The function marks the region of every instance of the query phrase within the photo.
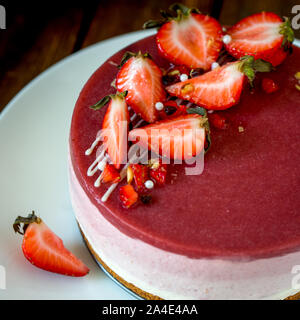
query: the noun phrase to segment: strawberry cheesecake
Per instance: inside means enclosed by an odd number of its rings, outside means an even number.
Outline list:
[[[288,20],[283,20],[275,14],[262,12],[243,19],[227,31],[215,19],[177,4],[162,12],[163,20],[146,22],[145,27],[159,27],[157,34],[134,43],[109,58],[91,77],[82,89],[73,113],[70,135],[69,175],[71,200],[79,226],[90,250],[98,261],[113,277],[142,298],[151,299],[283,299],[297,294],[300,290],[295,277],[300,263],[300,143],[299,139],[300,93],[300,49],[293,44],[293,33]]]

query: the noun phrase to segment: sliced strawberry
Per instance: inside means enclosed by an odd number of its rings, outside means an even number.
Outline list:
[[[121,187],[119,193],[120,191],[120,199],[122,203],[122,205],[126,208],[130,208],[133,204],[137,202],[138,198],[138,194],[134,189],[132,185],[128,184],[126,185]]]
[[[156,41],[160,53],[170,61],[177,65],[185,65],[189,68],[201,68],[205,70],[209,70],[212,63],[216,61],[223,44],[222,43],[222,30],[218,21],[211,17],[198,13],[194,13],[190,10],[185,10],[185,12],[177,10],[178,15],[161,26],[157,34]]]
[[[162,185],[165,184],[167,175],[167,164],[163,164],[161,161],[157,161],[157,162],[151,165],[150,170],[150,176],[155,180],[158,185]]]
[[[98,103],[91,107],[92,109],[97,110],[104,106],[110,99],[110,102],[103,121],[101,134],[103,137],[104,144],[111,160],[115,167],[119,169],[122,164],[126,163],[127,151],[127,147],[128,143],[127,140],[129,121],[130,121],[128,109],[125,99],[126,92],[108,96],[101,99]]]
[[[133,176],[137,189],[137,190],[139,193],[143,193],[147,191],[147,188],[145,187],[145,183],[149,178],[149,170],[147,166],[146,165],[138,164],[131,164],[130,166],[132,170],[133,174]]]
[[[215,69],[202,75],[183,82],[177,83],[166,88],[167,91],[172,95],[194,103],[203,106],[208,109],[225,109],[230,107],[238,102],[240,97],[245,76],[239,69],[239,63],[229,63],[221,67]]]
[[[114,165],[108,164],[106,164],[103,171],[101,175],[101,182],[106,183],[113,183],[117,182],[121,179],[120,177],[120,173],[115,169]]]
[[[200,68],[206,70],[210,69],[212,63],[216,61],[222,46],[222,31],[221,26],[218,21],[213,18],[206,15],[200,14],[198,9],[190,9],[183,5],[176,3],[170,7],[170,12],[161,11],[164,20],[156,21],[150,20],[144,24],[144,28],[160,27],[156,37],[157,46],[161,54],[176,65],[184,65],[190,68]]]
[[[153,61],[148,54],[144,54],[138,53],[137,55],[133,54],[122,66],[117,76],[116,83],[117,89],[120,91],[127,91],[126,102],[132,107],[134,111],[146,121],[151,123],[157,120],[157,111],[154,104],[165,100],[166,94],[162,82],[162,73],[158,66]]]
[[[240,61],[230,62],[224,65],[204,74],[170,86],[166,88],[169,94],[194,103],[203,106],[208,109],[219,110],[226,109],[238,103],[242,91],[245,75],[249,78],[250,82],[252,83],[256,71],[266,72],[271,71],[272,67],[269,63],[259,60],[255,61],[253,57],[249,56],[245,56]]]
[[[33,213],[26,218],[18,216],[13,226],[15,231],[24,235],[22,246],[22,249],[25,256],[32,264],[40,268],[48,271],[65,275],[78,277],[86,275],[89,271],[86,265],[65,248],[61,239],[51,231],[45,223]],[[22,232],[21,228],[21,224],[24,224]]]
[[[231,41],[225,45],[226,50],[235,58],[239,58],[245,55],[251,55],[258,59],[258,58],[263,59],[272,63],[272,57],[274,58],[273,52],[277,51],[283,46],[288,47],[293,40],[294,36],[288,20],[284,22],[282,20],[279,16],[271,12],[261,12],[250,16],[243,19],[227,31],[231,38]],[[279,65],[279,61],[275,61],[275,65]],[[282,63],[284,55],[281,54]]]
[[[156,153],[168,158],[182,160],[189,159],[200,153],[204,146],[206,131],[205,126],[207,119],[197,114],[189,114],[187,115],[183,115],[176,118],[171,118],[133,130],[129,132],[129,139],[132,141],[137,141],[142,147],[150,149]]]

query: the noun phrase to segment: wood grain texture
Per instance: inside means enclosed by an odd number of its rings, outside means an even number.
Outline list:
[[[144,22],[150,19],[159,18],[159,9],[167,9],[175,0],[90,0],[85,2],[81,1],[66,1],[53,0],[47,4],[38,2],[9,0],[0,2],[5,6],[7,14],[7,30],[0,30],[0,112],[7,103],[31,80],[56,62],[76,51],[108,38],[141,29]],[[291,8],[296,4],[298,0],[267,0],[261,1],[239,0],[185,0],[181,2],[190,7],[197,7],[204,13],[210,14],[216,18],[220,18],[223,24],[230,25],[250,14],[264,10],[274,11],[280,15],[292,17]],[[300,29],[295,33],[300,39]]]
[[[49,13],[43,16],[42,12],[36,13],[40,9],[35,7],[35,10],[30,11],[27,7],[22,10],[16,10],[9,18],[7,30],[1,30],[0,37],[1,48],[0,51],[0,111],[4,108],[7,103],[30,81],[51,65],[72,53],[74,48],[82,19],[82,9],[63,10],[61,14]]]
[[[120,0],[118,1],[101,1],[98,7],[94,18],[91,24],[85,39],[83,43],[82,47],[88,46],[102,40],[122,34],[139,30],[141,30],[144,22],[150,19],[160,19],[159,9],[167,9],[175,0],[162,0],[140,1],[130,1]],[[181,2],[189,7],[195,7],[200,8],[201,12],[210,14],[213,7],[213,1],[209,0],[199,1],[191,0],[181,1]]]

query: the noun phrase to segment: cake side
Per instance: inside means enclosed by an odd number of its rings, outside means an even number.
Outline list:
[[[277,257],[264,259],[248,260],[199,259],[192,259],[185,256],[172,253],[159,249],[144,242],[127,236],[108,222],[91,202],[78,182],[70,162],[70,191],[72,203],[78,223],[86,240],[96,259],[107,267],[112,274],[125,282],[130,289],[134,287],[138,289],[137,293],[147,299],[157,297],[164,299],[283,299],[298,292],[291,288],[292,275],[291,270],[292,266],[297,264],[300,258],[300,252],[292,253]],[[143,295],[148,292],[151,296]]]

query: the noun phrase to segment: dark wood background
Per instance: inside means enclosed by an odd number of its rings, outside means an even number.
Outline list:
[[[31,80],[47,68],[67,56],[79,50],[102,40],[125,33],[140,30],[145,21],[154,18],[159,18],[159,9],[166,9],[175,0],[117,0],[105,1],[101,0],[61,1],[54,0],[50,1],[18,1],[10,0],[0,2],[6,8],[6,30],[0,30],[0,112],[7,103]],[[263,0],[259,1],[247,0],[182,0],[181,2],[191,7],[197,7],[204,13],[208,13],[221,21],[225,25],[231,25],[250,14],[261,11],[272,11],[282,16],[292,17],[291,9],[296,3],[300,4],[300,0]],[[299,38],[300,34],[298,29],[295,35]]]

